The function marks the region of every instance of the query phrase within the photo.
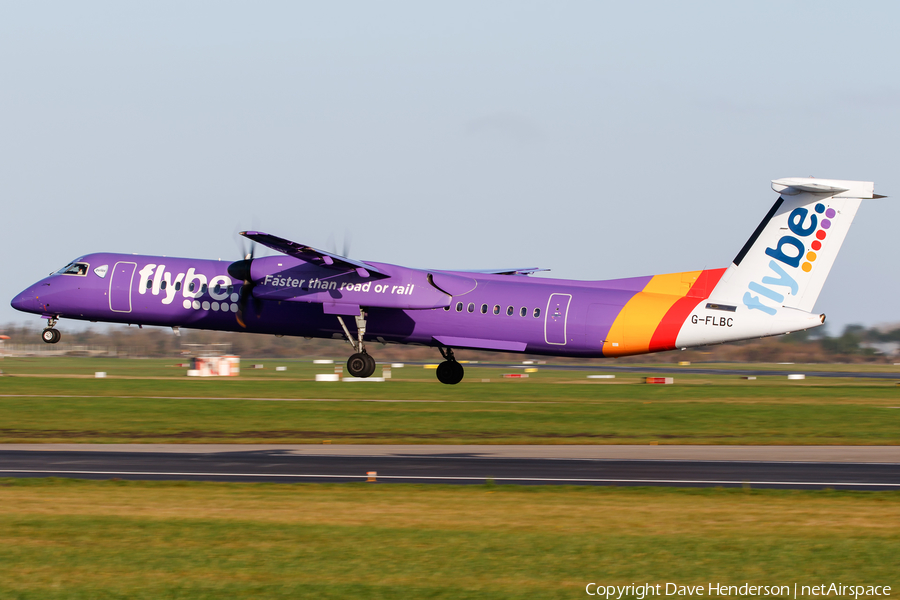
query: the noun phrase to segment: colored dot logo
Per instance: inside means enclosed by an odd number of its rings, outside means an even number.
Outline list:
[[[812,268],[812,264],[817,258],[816,252],[820,251],[822,247],[822,242],[827,236],[826,230],[830,228],[832,223],[831,221],[836,215],[836,211],[832,208],[826,208],[824,204],[818,203],[815,207],[815,212],[823,216],[819,223],[820,229],[815,233],[816,240],[813,241],[810,246],[813,251],[808,252],[805,257],[807,262],[805,262],[800,266],[804,272],[810,272]]]
[[[197,300],[184,299],[183,306],[186,309],[200,310],[201,308],[206,311],[219,311],[236,313],[239,308],[237,303],[221,302],[223,303],[205,301],[201,302]]]

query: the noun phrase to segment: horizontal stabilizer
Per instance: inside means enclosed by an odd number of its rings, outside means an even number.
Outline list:
[[[262,232],[252,231],[246,231],[239,234],[245,237],[283,254],[297,258],[306,262],[343,271],[355,270],[361,277],[368,277],[372,275],[379,277],[388,277],[388,275],[365,263],[320,250],[307,245],[301,244]]]
[[[821,194],[838,198],[851,198],[870,199],[874,197],[874,182],[820,179],[810,177],[808,178],[784,178],[772,181],[773,190],[783,195],[792,196],[804,192],[812,194]]]

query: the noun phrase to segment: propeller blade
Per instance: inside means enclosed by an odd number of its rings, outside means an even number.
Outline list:
[[[345,230],[340,251],[339,251],[337,243],[335,233],[329,233],[324,247],[330,252],[346,258],[349,257],[351,242],[351,237],[349,231]]]
[[[245,317],[248,305],[252,301],[254,312],[258,317],[262,308],[260,300],[253,297],[251,292],[256,285],[250,280],[245,280],[240,290],[238,302],[238,310],[235,316],[238,323],[242,328],[247,329]]]
[[[253,281],[251,272],[252,264],[256,251],[256,241],[251,241],[248,252],[247,247],[242,243],[241,251],[244,253],[243,259],[232,263],[228,266],[227,271],[231,277],[242,281],[242,285],[239,291],[238,310],[235,315],[237,323],[243,328],[247,328],[245,317],[248,305],[252,298],[254,312],[258,317],[261,312],[262,306],[261,301],[252,296],[252,292],[255,285]]]
[[[342,256],[348,258],[349,258],[350,254],[351,240],[352,242],[351,236],[348,230],[345,233],[343,240]]]

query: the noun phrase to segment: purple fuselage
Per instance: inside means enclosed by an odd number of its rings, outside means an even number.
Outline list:
[[[594,282],[412,269],[388,264],[368,263],[380,270],[384,277],[364,277],[354,271],[338,272],[288,256],[261,257],[252,261],[253,301],[244,304],[242,328],[237,319],[242,283],[228,274],[229,262],[155,256],[97,253],[76,259],[84,273],[50,275],[22,292],[11,302],[14,309],[46,316],[91,321],[326,338],[345,338],[337,315],[343,315],[352,335],[357,335],[353,316],[362,307],[368,317],[365,341],[527,352],[543,355],[601,357],[605,338],[622,307],[651,280],[651,276]]]

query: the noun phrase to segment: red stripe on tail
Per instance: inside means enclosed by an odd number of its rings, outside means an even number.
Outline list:
[[[675,349],[677,337],[688,316],[701,301],[707,298],[718,283],[726,269],[703,270],[690,289],[685,297],[679,299],[667,312],[654,332],[649,345],[649,352]]]

